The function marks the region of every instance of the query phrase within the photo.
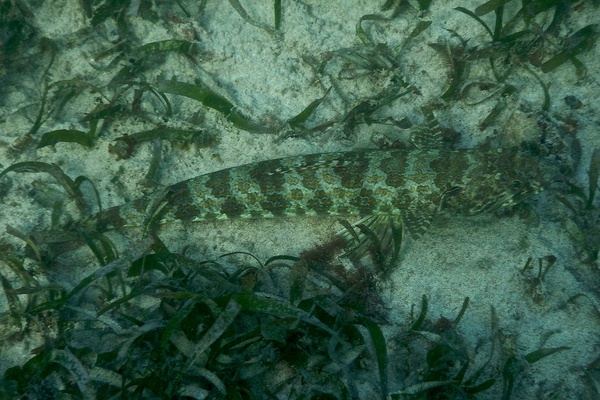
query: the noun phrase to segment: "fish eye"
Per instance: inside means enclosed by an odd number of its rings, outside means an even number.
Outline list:
[[[512,182],[512,186],[515,188],[519,188],[521,185],[522,184],[520,180],[518,179],[513,179]]]

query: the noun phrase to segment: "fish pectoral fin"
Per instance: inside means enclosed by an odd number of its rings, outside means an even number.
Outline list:
[[[403,210],[402,220],[405,230],[409,233],[412,238],[416,239],[423,235],[430,226],[437,209],[433,204],[422,204],[418,203],[410,205],[407,209]]]

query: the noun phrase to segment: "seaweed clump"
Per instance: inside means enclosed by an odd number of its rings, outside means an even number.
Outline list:
[[[10,300],[11,312],[3,318],[13,326],[37,324],[43,316],[54,321],[55,330],[44,338],[44,343],[24,365],[8,368],[1,382],[2,394],[9,397],[30,396],[38,397],[47,392],[91,399],[102,392],[104,398],[127,396],[137,398],[189,396],[193,398],[269,398],[287,393],[288,398],[303,398],[336,393],[336,398],[358,396],[356,374],[374,374],[377,378],[376,392],[385,393],[387,380],[385,343],[381,329],[374,319],[353,301],[343,301],[344,292],[323,275],[307,267],[308,259],[279,256],[260,264],[255,258],[232,265],[227,261],[234,253],[213,261],[196,261],[182,254],[171,253],[156,237],[142,241],[128,253],[113,259],[101,258],[102,267],[68,290],[53,282],[41,284],[24,269],[22,261],[5,248],[4,261],[10,253],[10,265],[27,283],[15,289],[7,278],[3,279],[5,293]],[[286,285],[275,276],[286,269],[291,278]],[[30,299],[24,305],[18,296],[24,294]]]
[[[523,355],[513,349],[496,352],[496,343],[507,341],[493,310],[488,361],[471,372],[468,346],[457,328],[470,303],[468,298],[453,321],[443,317],[431,321],[427,316],[428,300],[424,295],[419,313],[400,326],[390,325],[377,290],[384,273],[370,256],[343,267],[340,263],[346,240],[338,238],[310,249],[298,257],[287,255],[274,256],[263,263],[249,253],[230,253],[211,261],[171,252],[156,235],[138,242],[121,255],[99,251],[91,238],[87,243],[98,258],[99,268],[70,288],[63,283],[31,272],[31,267],[44,268],[57,262],[46,257],[20,257],[10,246],[3,246],[0,259],[15,275],[1,275],[4,293],[9,300],[9,312],[1,316],[5,326],[13,332],[3,339],[16,344],[31,332],[44,331],[42,343],[24,365],[9,367],[0,380],[0,395],[8,398],[58,396],[65,398],[147,398],[175,398],[214,399],[237,398],[337,399],[438,398],[474,398],[480,392],[501,390],[504,398],[509,399],[526,364],[532,364],[567,347],[539,349]],[[383,333],[393,326],[396,334],[390,339]],[[502,389],[497,389],[496,382],[502,382]]]

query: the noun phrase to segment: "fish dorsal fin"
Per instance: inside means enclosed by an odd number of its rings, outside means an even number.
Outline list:
[[[363,152],[338,152],[334,153],[325,153],[311,154],[264,161],[252,164],[254,166],[259,166],[260,172],[266,176],[282,176],[292,172],[302,175],[309,174],[329,168],[352,168],[353,166],[362,165],[369,160],[364,157]],[[250,174],[255,175],[256,171]]]
[[[418,148],[422,150],[425,149],[439,149],[444,148],[442,127],[429,107],[422,107],[421,109],[425,117],[425,122],[423,127],[421,127],[414,132],[411,137],[411,142]]]

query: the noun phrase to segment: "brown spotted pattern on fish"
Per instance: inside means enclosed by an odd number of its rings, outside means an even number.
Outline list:
[[[151,221],[162,223],[178,220],[189,221],[202,221],[235,218],[274,218],[298,216],[338,216],[350,219],[369,216],[401,219],[407,231],[415,237],[423,234],[440,208],[468,215],[494,210],[517,203],[538,191],[541,185],[537,160],[515,148],[487,150],[476,149],[458,150],[380,150],[332,153],[297,156],[248,164],[206,174],[178,183],[129,203],[103,211],[94,217],[93,221],[99,231],[127,226],[142,226]]]

